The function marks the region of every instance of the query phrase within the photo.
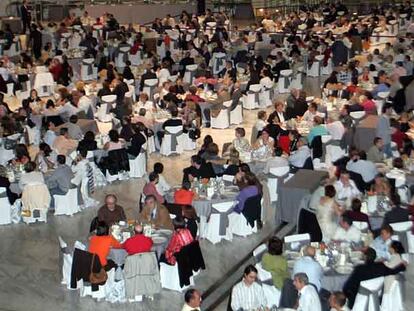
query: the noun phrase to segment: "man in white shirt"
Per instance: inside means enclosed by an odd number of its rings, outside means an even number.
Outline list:
[[[199,291],[195,289],[190,289],[186,291],[184,298],[185,299],[185,303],[181,311],[187,311],[202,310],[200,309],[201,301],[201,295]]]
[[[319,292],[321,288],[321,282],[323,275],[323,269],[321,265],[314,259],[316,251],[314,247],[308,245],[305,250],[305,255],[297,260],[294,265],[292,276],[301,273],[306,274],[308,279],[310,283],[314,285]]]
[[[55,130],[56,129],[55,125],[51,122],[50,121],[48,125],[48,129],[45,133],[43,139],[43,141],[49,145],[49,146],[53,146],[55,140],[57,136]]]
[[[262,288],[256,281],[257,274],[257,270],[252,264],[246,267],[242,281],[237,284],[233,287],[231,299],[231,306],[232,310],[257,310],[267,305],[266,298]],[[266,307],[265,310],[269,310]]]
[[[350,179],[349,173],[345,171],[341,172],[340,179],[336,181],[334,185],[337,193],[337,197],[340,201],[341,200],[351,199],[360,195],[360,192],[356,186],[354,181]]]
[[[314,286],[309,284],[308,278],[305,273],[298,273],[294,275],[294,281],[293,281],[295,288],[299,291],[298,297],[299,295],[297,311],[320,311],[322,310],[320,301],[319,296]]]
[[[297,168],[303,168],[304,165],[306,161],[311,155],[310,150],[307,144],[306,138],[302,137],[298,140],[297,145],[298,149],[290,155],[288,160],[290,165],[291,165]]]
[[[336,231],[333,237],[333,240],[337,241],[341,241],[352,242],[357,243],[361,241],[361,233],[359,229],[352,225],[352,220],[349,216],[345,215],[342,215],[341,220],[340,218],[339,225],[340,225]]]
[[[365,152],[361,151],[359,152],[355,150],[355,151],[352,152],[350,161],[346,164],[346,169],[355,173],[360,174],[364,182],[367,183],[371,182],[377,176],[378,172],[377,168],[373,162],[367,160],[367,156]]]

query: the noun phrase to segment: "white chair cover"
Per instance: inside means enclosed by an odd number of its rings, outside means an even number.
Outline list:
[[[307,68],[307,75],[311,77],[320,77],[321,75],[322,63],[324,56],[322,55],[317,55],[316,57],[315,55],[315,60],[310,68]]]
[[[185,68],[185,72],[183,80],[185,83],[192,84],[194,80],[194,76],[196,69],[197,71],[198,65],[196,64],[192,64],[194,65],[187,65]]]
[[[223,239],[230,241],[232,240],[232,235],[230,229],[226,228],[225,234],[220,234],[220,227],[221,215],[218,213],[212,213],[207,224],[206,216],[200,217],[200,236],[205,238],[214,244],[219,243]],[[229,211],[232,207],[234,203],[232,200],[228,202],[224,202],[218,203],[212,205],[212,209],[215,209],[223,213],[224,212]]]
[[[146,156],[145,152],[141,152],[135,159],[131,159],[129,160],[130,172],[129,174],[131,178],[139,178],[143,177],[146,173]]]
[[[298,234],[287,236],[284,237],[284,241],[286,249],[295,250],[299,250],[302,246],[310,244],[311,239],[309,233],[304,233],[306,234]]]
[[[252,234],[257,232],[257,225],[255,221],[255,225],[253,228],[248,224],[247,220],[243,214],[239,214],[234,212],[228,216],[229,222],[229,229],[232,234],[240,236],[245,237]]]
[[[217,117],[215,117],[211,116],[211,127],[214,128],[224,129],[229,127],[230,126],[229,119],[229,113],[227,108],[223,108],[220,112]]]
[[[381,307],[381,311],[404,311],[403,299],[402,296],[400,283],[398,280],[394,280],[391,285],[389,292],[384,292],[382,299]]]
[[[367,310],[368,311],[380,311],[379,298],[379,293],[383,287],[384,281],[384,277],[379,277],[373,279],[362,281],[359,288],[358,293],[355,300],[354,305],[352,310],[355,311]]]
[[[158,84],[158,79],[147,79],[144,81],[144,85],[143,92],[147,93],[151,102],[152,101],[154,100],[155,91]]]
[[[95,60],[92,58],[87,58],[82,60],[81,71],[81,79],[84,81],[94,80],[96,78],[97,74],[97,69],[98,68],[94,67]]]
[[[293,71],[290,69],[286,69],[288,70],[282,70],[280,71],[280,75],[278,81],[278,91],[280,94],[287,93],[289,92],[291,81],[292,83],[292,77]]]
[[[80,211],[80,210],[78,202],[78,190],[77,188],[73,188],[68,190],[68,192],[64,195],[54,195],[55,207],[55,211],[54,215],[67,215],[71,216],[76,213]]]
[[[226,54],[224,53],[214,53],[212,57],[213,74],[216,75],[218,75],[225,67],[226,58]]]
[[[160,154],[167,156],[168,156],[173,153],[176,153],[181,154],[183,151],[184,139],[183,130],[183,126],[172,126],[170,127],[166,127],[164,136],[162,140],[160,151]]]
[[[190,286],[180,287],[180,281],[178,271],[178,266],[177,262],[176,264],[172,266],[162,262],[160,264],[160,274],[161,284],[162,288],[164,288],[176,291],[181,292],[185,290],[191,286],[194,286],[194,280],[192,275],[190,278]]]
[[[11,205],[7,196],[5,187],[1,187],[0,190],[0,225],[10,224],[11,222]]]

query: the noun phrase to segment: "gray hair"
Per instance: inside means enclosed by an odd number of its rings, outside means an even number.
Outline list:
[[[305,273],[297,273],[294,275],[294,279],[296,279],[303,283],[303,284],[307,285],[309,284],[309,280],[307,274]]]

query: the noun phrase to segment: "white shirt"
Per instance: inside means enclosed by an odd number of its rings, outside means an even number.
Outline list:
[[[277,112],[277,114],[279,118],[280,123],[286,122],[285,121],[285,120],[283,112]]]
[[[263,87],[268,89],[272,87],[273,85],[273,84],[272,80],[268,77],[263,77],[260,81],[260,85]]]
[[[303,120],[307,122],[313,122],[314,118],[314,117],[318,115],[317,112],[313,113],[308,110],[304,113],[303,118]]]
[[[43,141],[49,145],[49,146],[53,146],[53,144],[56,138],[57,137],[55,132],[51,130],[47,130],[44,135]]]
[[[194,308],[188,305],[189,304],[184,304],[183,309],[182,307],[181,311],[187,311],[198,310],[202,310],[198,307],[199,308]]]
[[[353,180],[349,180],[349,186],[345,187],[342,182],[343,181],[339,180],[335,182],[334,186],[336,190],[336,194],[338,199],[341,200],[345,199],[349,200],[355,197],[359,196],[360,193]]]
[[[297,311],[322,311],[321,307],[319,295],[315,289],[312,285],[305,285],[299,292],[299,298]]]
[[[254,125],[257,130],[257,131],[261,131],[266,127],[267,123],[263,120],[260,120],[260,119],[256,121],[255,125]]]
[[[333,240],[339,241],[354,242],[356,243],[361,241],[361,233],[359,229],[352,225],[348,230],[346,230],[342,227],[338,227],[333,237]]]
[[[70,117],[77,114],[79,110],[69,102],[66,102],[64,105],[58,108],[58,113],[61,117],[64,122],[68,122]]]
[[[289,163],[294,166],[298,168],[302,168],[304,165],[306,161],[310,156],[310,150],[308,146],[304,145],[299,148],[299,149],[292,153],[289,157]]]
[[[167,81],[170,77],[170,73],[168,69],[166,68],[161,68],[157,75],[159,80],[159,84],[161,87],[163,83]]]
[[[5,82],[8,82],[10,75],[10,73],[8,69],[4,67],[0,67],[0,74]]]
[[[346,168],[347,170],[361,175],[363,180],[367,183],[373,180],[377,174],[379,172],[378,171],[374,163],[370,161],[366,160],[361,160],[355,161],[351,160],[347,163]]]
[[[248,310],[256,310],[263,306],[267,306],[266,298],[262,288],[259,284],[255,282],[251,285],[247,286],[243,279],[242,281],[237,284],[233,287],[231,301],[231,306],[233,310],[237,310],[241,309]]]
[[[308,256],[304,256],[300,258],[294,263],[293,271],[292,275],[292,279],[294,275],[298,273],[305,273],[308,277],[309,283],[314,284],[319,291],[321,287],[321,281],[324,273],[323,270],[322,266],[313,258]]]
[[[328,132],[332,137],[333,140],[341,140],[345,132],[345,129],[341,121],[335,121],[326,125]]]
[[[171,188],[171,187],[167,182],[163,176],[164,175],[159,174],[159,180],[157,184],[156,183],[156,188],[160,195],[164,196]]]

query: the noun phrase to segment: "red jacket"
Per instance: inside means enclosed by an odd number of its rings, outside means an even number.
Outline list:
[[[152,239],[143,235],[144,234],[136,234],[136,235],[128,239],[123,243],[123,247],[127,252],[130,255],[147,252],[151,251],[151,250],[153,243]]]

